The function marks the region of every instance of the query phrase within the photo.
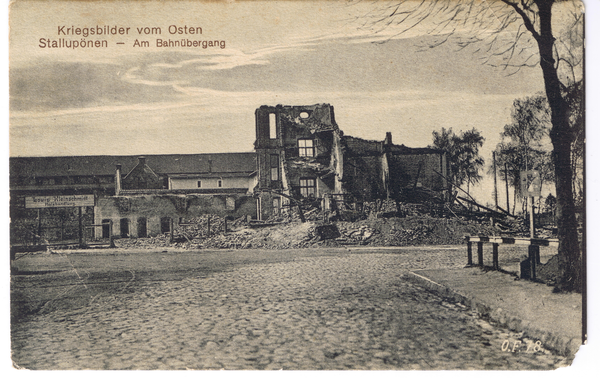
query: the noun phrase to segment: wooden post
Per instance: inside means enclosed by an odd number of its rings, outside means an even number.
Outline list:
[[[483,242],[477,242],[477,246],[478,264],[481,268],[482,267],[484,266],[483,261]]]
[[[467,243],[467,251],[468,265],[471,266],[473,265],[472,258],[472,243],[473,242],[469,241]]]
[[[534,218],[533,211],[533,203],[534,199],[532,196],[528,196],[527,199],[529,205],[529,209],[530,231],[530,236],[532,239],[535,238]]]
[[[113,232],[113,223],[112,218],[109,222],[109,232],[110,244],[110,248],[115,248]]]
[[[506,201],[507,205],[506,210],[510,213],[509,194],[509,189],[508,176],[507,172],[508,170],[506,162],[505,165],[505,177],[506,195]]]
[[[539,246],[533,245],[529,245],[528,251],[529,253],[530,275],[530,279],[532,280],[536,280],[536,265],[537,255],[539,255]]]
[[[305,223],[306,221],[303,212],[301,208],[300,202],[298,202],[297,207],[299,216],[302,223]]]
[[[173,218],[170,218],[170,238],[169,242],[172,243],[173,243],[174,235],[174,223]]]
[[[82,214],[82,208],[83,207],[79,206],[78,214],[79,232],[79,246],[80,248],[83,247],[83,233]]]
[[[498,208],[498,196],[497,191],[498,193],[497,186],[497,178],[496,165],[495,152],[494,150],[492,154],[493,162],[493,166],[494,186],[494,199],[495,209],[497,212]]]
[[[495,243],[492,244],[493,250],[492,249],[493,263],[493,269],[495,270],[499,270],[498,254],[498,250],[499,244]]]
[[[34,240],[34,241],[36,245],[41,243],[42,226],[41,217],[41,209],[38,209],[37,212],[38,227],[37,232],[37,240]]]
[[[227,217],[225,217],[224,220],[224,232],[226,235],[227,231]]]
[[[210,216],[208,216],[207,221],[207,237],[211,236],[210,235],[211,224],[211,220]]]

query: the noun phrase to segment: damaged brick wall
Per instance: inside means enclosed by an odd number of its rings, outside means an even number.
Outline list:
[[[261,195],[260,211],[265,218],[277,211],[273,205],[280,203],[277,194],[272,191],[278,191],[297,199],[313,196],[321,199],[324,194],[334,192],[342,186],[335,181],[341,179],[336,174],[336,165],[340,165],[332,156],[341,156],[339,140],[339,129],[335,121],[333,107],[327,104],[319,104],[309,106],[261,106],[256,112],[256,126],[257,136],[255,147],[258,154],[259,176],[259,191],[270,191]],[[277,159],[277,170],[275,170],[275,159]]]
[[[343,187],[346,194],[348,194],[348,200],[354,202],[364,202],[373,201],[376,199],[386,197],[386,193],[382,178],[382,160],[381,156],[353,156],[348,154],[344,156],[344,168]]]
[[[374,141],[343,135],[335,122],[333,107],[327,103],[308,106],[262,106],[256,110],[256,126],[257,138],[255,144],[259,165],[259,191],[263,191],[258,211],[266,218],[276,210],[278,191],[298,199],[307,196],[335,198],[339,200],[361,203],[387,199],[413,201],[427,201],[427,196],[442,197],[448,186],[442,176],[446,174],[447,169],[443,153],[429,148],[410,148],[403,145],[393,145],[391,133],[387,133],[383,141]],[[416,190],[421,194],[418,198],[411,193]]]
[[[447,171],[445,156],[442,152],[427,148],[410,148],[403,145],[395,145],[391,143],[391,133],[387,133],[385,141],[373,141],[347,136],[343,137],[344,149],[344,190],[349,194],[352,200],[366,202],[389,198],[396,200],[410,202],[420,202],[428,200],[428,197],[443,197],[448,188],[444,176]],[[412,192],[419,191],[418,197]]]
[[[387,197],[386,189],[384,180],[386,164],[383,153],[383,144],[379,141],[366,140],[349,136],[344,136],[342,140],[343,146],[343,191],[348,194],[348,200],[354,202],[368,202]]]
[[[109,219],[113,221],[113,235],[121,235],[121,219],[127,219],[130,237],[143,236],[139,234],[138,219],[146,219],[145,233],[149,236],[154,236],[162,232],[161,227],[161,218],[172,218],[176,226],[178,218],[188,218],[211,214],[221,216],[230,216],[236,218],[248,216],[256,218],[256,201],[253,197],[245,195],[155,195],[138,195],[140,196],[104,197],[98,199],[95,209],[96,224]],[[122,206],[123,202],[127,202],[128,206]]]

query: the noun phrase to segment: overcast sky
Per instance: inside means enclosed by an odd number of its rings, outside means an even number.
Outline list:
[[[521,69],[518,73],[480,64],[479,55],[450,43],[434,48],[425,47],[434,41],[425,25],[397,36],[398,28],[390,27],[377,32],[359,27],[374,8],[370,1],[349,6],[346,2],[255,2],[229,3],[178,2],[165,4],[156,2],[91,4],[70,2],[59,4],[18,2],[11,7],[10,52],[10,156],[195,153],[252,151],[254,138],[254,110],[261,105],[303,105],[329,103],[334,106],[337,123],[346,134],[369,139],[383,140],[386,131],[392,131],[394,143],[423,148],[432,142],[432,131],[450,127],[456,131],[478,128],[486,139],[483,154],[488,162],[504,125],[509,122],[513,99],[534,95],[544,89],[540,67]],[[40,38],[81,40],[81,36],[58,35],[59,26],[92,27],[97,25],[131,27],[128,35],[106,37],[108,48],[40,48]],[[225,48],[156,48],[156,39],[182,39],[225,41]],[[202,35],[170,35],[169,25],[202,27]],[[139,35],[137,27],[161,27],[162,35]],[[150,47],[133,47],[135,39],[149,41]]]

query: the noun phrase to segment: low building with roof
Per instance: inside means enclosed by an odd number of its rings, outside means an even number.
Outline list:
[[[254,152],[234,153],[124,156],[10,157],[11,225],[11,241],[25,236],[53,238],[72,236],[73,223],[77,221],[77,210],[66,208],[26,208],[26,198],[50,196],[80,195],[93,196],[93,206],[87,205],[82,209],[84,223],[91,225],[89,238],[126,237],[143,237],[168,232],[186,219],[209,214],[232,218],[242,217],[263,220],[292,206],[307,204],[329,211],[360,207],[363,203],[383,200],[408,201],[444,200],[449,189],[447,160],[443,152],[429,148],[413,148],[392,144],[392,133],[387,133],[383,141],[374,141],[344,135],[336,123],[333,106],[325,103],[307,106],[261,106],[256,111]]]

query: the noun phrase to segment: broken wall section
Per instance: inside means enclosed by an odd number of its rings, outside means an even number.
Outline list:
[[[259,187],[261,202],[259,211],[265,218],[280,211],[283,204],[288,204],[286,197],[277,196],[278,191],[299,201],[312,198],[321,198],[325,195],[341,189],[336,169],[341,156],[339,140],[340,131],[335,121],[333,107],[328,104],[318,104],[309,106],[262,106],[256,111],[257,137],[255,144],[259,163]],[[336,155],[338,160],[331,157]]]
[[[445,200],[448,189],[448,184],[445,178],[447,171],[445,155],[434,150],[423,150],[416,153],[390,154],[386,154],[389,167],[389,187],[390,197],[403,202],[417,203],[433,199]]]
[[[113,227],[112,234],[118,237],[140,237],[153,236],[171,231],[170,227],[171,221],[176,226],[180,218],[191,218],[209,214],[224,217],[228,216],[236,218],[249,216],[256,219],[257,215],[256,208],[256,200],[251,196],[235,194],[233,195],[145,195],[106,197],[98,198],[95,214],[96,223],[107,223],[112,220]],[[102,232],[101,226],[96,231],[97,238]]]

